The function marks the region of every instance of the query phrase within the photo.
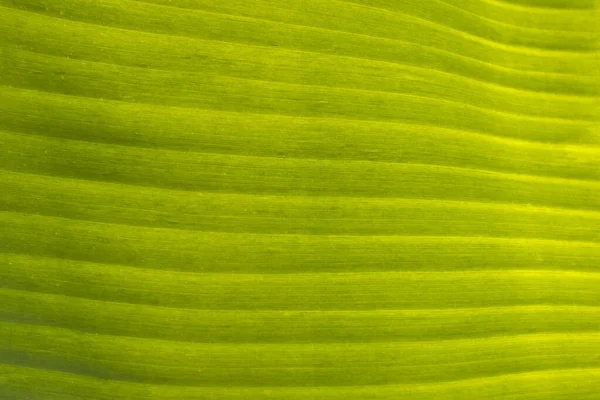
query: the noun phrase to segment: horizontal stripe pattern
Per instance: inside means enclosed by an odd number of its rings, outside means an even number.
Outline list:
[[[242,0],[233,2],[206,0],[0,0],[0,399],[275,399],[540,400],[595,399],[600,388],[600,119],[597,3],[591,0],[302,0]]]
[[[3,365],[2,374],[11,385],[1,390],[11,396],[28,395],[40,393],[60,399],[68,399],[82,392],[93,392],[98,399],[110,399],[116,396],[135,399],[156,398],[177,399],[181,398],[226,399],[243,399],[247,398],[270,399],[283,397],[293,399],[315,398],[328,399],[362,399],[366,397],[381,399],[410,396],[416,399],[428,399],[439,395],[457,399],[475,395],[489,397],[510,396],[516,399],[543,399],[550,397],[560,400],[566,400],[575,395],[585,399],[594,399],[595,393],[588,383],[598,378],[598,369],[569,369],[528,373],[510,374],[488,378],[479,378],[447,383],[338,387],[266,387],[257,388],[193,387],[123,383],[59,372],[32,368]],[[57,383],[67,381],[71,384],[66,387]],[[32,385],[43,388],[42,390],[32,390]]]

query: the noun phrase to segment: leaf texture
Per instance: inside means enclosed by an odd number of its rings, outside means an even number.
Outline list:
[[[599,399],[600,381],[600,63],[598,43],[600,6],[596,0],[238,0],[0,0],[0,399],[366,400],[570,400]]]

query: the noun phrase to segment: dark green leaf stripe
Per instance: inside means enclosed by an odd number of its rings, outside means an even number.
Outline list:
[[[0,337],[5,345],[0,346],[0,353],[6,358],[28,366],[71,372],[79,370],[82,374],[108,379],[117,377],[127,381],[145,382],[159,380],[167,384],[196,384],[204,386],[228,385],[233,386],[298,386],[302,383],[323,386],[365,385],[426,382],[432,380],[450,380],[499,375],[497,371],[515,373],[538,370],[541,362],[548,368],[589,368],[596,365],[600,338],[598,334],[542,334],[511,337],[425,342],[294,344],[220,344],[186,343],[149,339],[81,333],[65,329],[7,322],[0,324]],[[454,354],[458,350],[463,358],[457,362]],[[138,359],[144,354],[144,363]]]
[[[587,241],[600,241],[597,228],[600,224],[600,213],[594,212],[488,203],[434,200],[295,196],[271,196],[206,192],[200,193],[67,179],[0,171],[3,192],[0,196],[0,208],[30,213],[129,225],[168,227],[176,229],[239,232],[297,234],[390,235],[431,235],[511,237],[519,233],[522,237]],[[16,193],[26,197],[25,201],[17,199]],[[119,203],[110,203],[115,196],[119,197]]]
[[[342,28],[352,27],[354,32],[399,32],[383,22],[391,23],[415,18],[425,25],[437,25],[438,29],[444,29],[468,36],[481,38],[501,43],[553,49],[565,48],[578,49],[586,48],[586,40],[592,40],[595,29],[594,14],[584,9],[551,10],[529,9],[525,12],[511,5],[494,0],[433,0],[425,4],[413,3],[396,4],[389,1],[365,0],[321,2],[317,0],[308,0],[302,3],[290,3],[283,0],[243,0],[233,3],[217,3],[210,0],[142,0],[147,3],[166,5],[176,7],[257,17],[276,21],[316,26],[336,26]],[[362,26],[357,20],[356,15],[363,19],[377,18],[380,22],[378,26]],[[560,18],[560,24],[556,23],[556,18]]]
[[[153,305],[125,303],[3,288],[0,292],[0,315],[7,321],[59,326],[85,332],[138,337],[148,337],[185,342],[282,343],[310,343],[383,341],[453,339],[469,337],[499,336],[508,334],[525,334],[547,332],[591,332],[596,330],[600,312],[599,307],[575,305],[516,305],[476,308],[423,309],[331,310],[242,310],[173,308]]]
[[[429,399],[441,396],[450,399],[460,399],[472,397],[500,398],[509,396],[513,399],[547,399],[568,400],[575,396],[582,399],[593,399],[596,394],[589,383],[600,378],[600,372],[596,369],[567,369],[528,373],[509,374],[487,378],[475,378],[456,382],[429,384],[415,384],[338,387],[193,387],[178,385],[144,384],[112,381],[62,372],[8,365],[3,365],[2,372],[3,381],[8,383],[0,392],[12,397],[37,395],[41,394],[46,398],[71,400],[82,398],[79,394],[92,392],[97,399],[146,399],[150,398],[171,399],[245,399],[249,398],[264,399],[306,399],[386,399],[410,396],[415,399]],[[69,385],[61,384],[69,381]]]
[[[600,112],[599,3],[594,0],[63,0],[0,0],[0,400],[595,400],[600,392]]]
[[[242,48],[244,52],[272,52],[276,58],[282,54],[303,54],[377,62],[384,62],[395,65],[412,65],[422,68],[429,68],[510,87],[561,94],[585,95],[589,96],[598,94],[596,53],[577,56],[570,62],[565,63],[564,57],[533,59],[529,65],[511,64],[503,57],[496,63],[491,59],[482,60],[465,56],[455,52],[420,45],[416,43],[386,39],[374,39],[370,36],[345,34],[338,40],[328,30],[311,35],[299,29],[294,37],[289,35],[295,31],[286,26],[274,30],[272,37],[277,37],[277,41],[269,40],[267,36],[261,36],[262,40],[250,41],[248,35],[257,35],[271,30],[254,24],[247,29],[235,26],[236,20],[221,22],[227,29],[214,28],[224,35],[204,31],[200,36],[172,35],[153,31],[116,28],[95,23],[66,20],[1,6],[6,19],[2,21],[2,29],[7,33],[0,38],[0,42],[19,46],[31,51],[93,61],[110,61],[135,66],[198,71],[209,59],[202,49],[214,47],[221,51],[228,48]],[[194,29],[208,29],[220,22],[205,20],[192,25]],[[574,67],[581,62],[588,66],[583,75],[576,74],[583,67]],[[162,13],[156,13],[157,18],[162,19]],[[496,54],[488,50],[482,54]]]
[[[600,189],[600,183],[593,181],[544,177],[510,173],[501,173],[478,169],[422,164],[343,160],[320,160],[230,155],[210,153],[194,153],[154,149],[142,150],[126,146],[103,145],[80,141],[60,140],[35,136],[12,136],[4,136],[7,144],[11,144],[0,163],[1,168],[21,172],[57,175],[61,176],[191,191],[207,191],[233,193],[351,197],[414,198],[513,203],[597,211],[600,207],[600,197],[595,196]]]
[[[188,265],[148,264],[143,268],[121,265],[108,264],[108,259],[103,264],[55,258],[26,256],[18,254],[3,254],[9,263],[2,275],[8,287],[21,290],[31,288],[37,291],[113,301],[199,309],[273,309],[312,310],[456,308],[544,304],[597,306],[600,300],[594,290],[598,283],[597,272],[550,270],[558,255],[565,257],[565,249],[552,259],[553,254],[543,253],[543,246],[530,245],[530,251],[537,251],[540,255],[536,262],[549,269],[528,270],[497,270],[493,264],[467,265],[469,258],[459,253],[456,258],[461,257],[465,266],[463,271],[449,271],[433,265],[425,267],[397,265],[393,271],[364,270],[369,267],[376,269],[377,257],[364,251],[374,259],[372,265],[360,264],[362,270],[347,265],[359,257],[349,257],[348,264],[337,266],[338,271],[314,271],[314,254],[297,253],[292,256],[305,263],[288,265],[287,270],[276,270],[268,265],[240,261],[230,267],[230,273],[214,272],[214,266],[207,261],[203,271],[181,271]],[[397,243],[420,250],[467,242],[469,238],[458,240],[441,240],[434,238],[420,238],[419,242],[399,239],[387,241],[377,239],[379,247]],[[211,255],[200,242],[197,246],[203,255],[186,253],[187,259],[200,258],[208,259]],[[254,238],[228,238],[240,248]],[[225,267],[227,260],[212,254],[212,259]],[[576,257],[572,256],[564,263],[578,266]],[[277,258],[283,263],[290,259],[290,255],[282,254]],[[585,253],[588,248],[576,247],[571,253]],[[505,248],[518,247],[513,243],[503,243]],[[357,239],[351,238],[345,242],[357,245]],[[416,270],[398,272],[400,268]],[[221,252],[228,249],[224,246],[220,246]],[[257,256],[248,251],[248,257]],[[286,239],[299,241],[296,237]]]
[[[474,119],[480,114],[491,120],[498,129],[502,127],[500,120],[515,120],[521,125],[538,123],[547,130],[555,123],[564,130],[571,125],[587,127],[598,118],[596,114],[597,105],[594,99],[558,96],[549,104],[540,104],[540,96],[524,92],[517,92],[521,101],[515,104],[515,91],[498,89],[493,102],[481,94],[482,85],[477,85],[471,96],[466,96],[464,83],[453,92],[439,94],[437,88],[442,82],[428,83],[432,75],[426,75],[420,70],[396,74],[395,79],[386,80],[342,77],[341,86],[334,86],[332,80],[316,75],[314,84],[298,84],[299,80],[307,82],[309,78],[298,77],[290,76],[289,69],[282,71],[278,80],[291,82],[273,81],[273,68],[249,79],[227,76],[217,73],[198,73],[117,66],[109,64],[38,55],[26,52],[5,50],[6,71],[2,83],[20,82],[21,87],[35,88],[77,96],[188,107],[209,107],[222,108],[232,111],[258,111],[274,108],[268,104],[272,99],[278,101],[277,112],[294,115],[309,112],[316,115],[342,117],[344,113],[336,103],[347,103],[351,99],[358,101],[359,96],[373,104],[368,107],[361,103],[361,110],[352,110],[357,119],[392,119],[381,106],[383,100],[392,107],[400,101],[416,103],[411,108],[434,106],[439,108],[459,106]],[[67,82],[63,80],[47,81],[46,76],[61,76],[65,70],[72,70],[77,76]],[[259,98],[244,101],[239,92],[260,92]],[[446,84],[455,83],[456,77],[448,74],[436,76]],[[119,86],[120,91],[117,98],[106,85],[107,81]],[[395,113],[393,120],[409,120],[409,116]],[[554,109],[559,107],[566,107],[561,119]],[[215,102],[214,93],[216,87],[222,97],[219,102]],[[534,110],[534,115],[523,114],[523,108]],[[288,99],[290,92],[298,93],[293,102]],[[309,107],[311,103],[321,104],[321,110]],[[453,126],[457,123],[449,118],[445,124]],[[163,85],[168,82],[170,90],[167,94]],[[398,78],[408,81],[399,86]],[[481,102],[488,102],[488,107],[481,107]],[[439,124],[444,124],[445,120],[440,116]],[[394,86],[400,87],[398,91],[390,90]],[[473,131],[478,128],[465,126]],[[330,75],[333,66],[328,67]]]

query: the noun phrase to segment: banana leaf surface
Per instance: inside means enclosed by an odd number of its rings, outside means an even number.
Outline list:
[[[0,399],[15,400],[596,400],[600,399],[600,2],[591,0],[0,0]]]

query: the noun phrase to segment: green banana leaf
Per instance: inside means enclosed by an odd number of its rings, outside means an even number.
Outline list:
[[[0,399],[67,400],[196,400],[600,400],[600,2],[585,0],[0,0]]]

